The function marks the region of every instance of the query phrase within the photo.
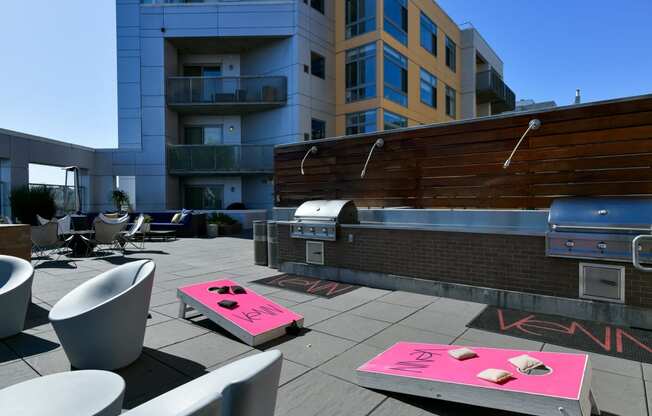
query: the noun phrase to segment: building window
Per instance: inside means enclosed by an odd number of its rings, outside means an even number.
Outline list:
[[[387,45],[384,45],[384,97],[401,105],[407,106],[407,84],[408,82],[407,59],[397,51]]]
[[[311,74],[320,78],[325,79],[325,58],[322,56],[314,52],[311,52]]]
[[[421,13],[420,20],[420,40],[421,46],[435,56],[437,55],[437,27],[430,18],[428,18],[425,14]]]
[[[407,118],[398,115],[385,110],[384,113],[384,130],[389,130],[399,128],[407,127]]]
[[[311,139],[314,140],[322,139],[326,137],[326,122],[318,119],[313,118],[311,121]]]
[[[224,185],[199,185],[197,186],[185,186],[185,208],[189,209],[206,210],[220,210],[223,206]]]
[[[376,124],[376,109],[362,112],[350,113],[346,115],[346,134],[349,135],[357,134],[366,133],[377,131]]]
[[[456,114],[456,90],[448,86],[446,86],[446,114],[451,117],[455,118]]]
[[[384,0],[384,30],[390,34],[400,42],[405,45],[407,45],[408,22],[407,9],[407,0]]]
[[[346,0],[345,7],[345,35],[347,39],[375,30],[376,22],[375,16],[376,8],[376,0]]]
[[[324,0],[310,0],[311,7],[323,14],[324,14]]]
[[[454,73],[456,70],[456,44],[446,35],[446,52],[445,56],[446,64]]]
[[[437,78],[425,70],[421,68],[420,83],[420,98],[421,102],[431,107],[436,108],[437,106]]]
[[[345,69],[346,73],[346,103],[372,98],[376,96],[376,45],[373,43],[352,49],[346,51],[346,65]]]
[[[184,143],[192,145],[202,145],[223,144],[223,125],[214,125],[212,126],[184,126]]]

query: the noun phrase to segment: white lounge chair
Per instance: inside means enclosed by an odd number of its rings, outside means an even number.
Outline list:
[[[95,245],[96,246],[109,250],[116,250],[121,249],[119,245],[119,237],[122,231],[127,226],[128,216],[117,219],[106,218],[101,213],[93,222],[93,226],[95,233],[93,238],[89,238],[81,235],[81,237],[87,244],[89,248],[89,255]]]
[[[31,300],[31,292],[34,270],[31,264],[25,260],[16,257],[0,255],[0,338],[3,338],[18,334],[23,330],[28,307]]]
[[[276,349],[244,358],[215,370],[210,373],[200,377],[126,412],[126,416],[211,416],[215,415],[226,416],[273,416],[275,409],[276,400],[282,362],[282,354]]]
[[[124,255],[127,247],[130,244],[137,249],[141,250],[144,249],[144,236],[140,242],[136,239],[136,235],[141,228],[144,222],[144,215],[140,214],[136,219],[132,226],[128,231],[122,232],[118,238],[120,244]]]
[[[73,237],[69,237],[63,241],[59,239],[58,228],[58,222],[46,222],[45,224],[31,227],[32,250],[36,258],[48,257],[52,254],[57,255],[55,260],[59,260],[64,251],[68,246]],[[36,262],[38,265],[38,260]]]
[[[23,416],[117,416],[121,414],[125,387],[125,382],[119,375],[106,371],[87,370],[83,371],[62,372],[35,378],[10,386],[0,390],[0,407],[2,415]]]
[[[57,302],[49,313],[49,317],[72,366],[81,369],[101,369],[110,370],[126,367],[141,355],[155,269],[154,261],[142,260],[128,263],[109,270],[81,284]]]

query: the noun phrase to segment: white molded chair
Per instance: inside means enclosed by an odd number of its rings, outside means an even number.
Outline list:
[[[273,416],[275,409],[276,400],[282,362],[282,354],[276,349],[244,358],[220,368],[200,377],[126,412],[127,416],[253,416]]]
[[[57,302],[49,313],[49,317],[72,366],[79,369],[99,369],[110,370],[126,367],[141,355],[155,269],[155,263],[150,260],[141,260],[128,263],[109,270],[81,284]]]
[[[31,264],[25,260],[16,257],[0,255],[0,338],[3,338],[18,334],[23,330],[27,312],[31,298],[31,292],[34,270]]]

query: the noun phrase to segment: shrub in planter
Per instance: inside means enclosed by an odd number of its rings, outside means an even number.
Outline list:
[[[36,216],[37,215],[47,219],[54,218],[56,211],[56,207],[54,199],[49,189],[45,187],[32,187],[25,186],[12,189],[9,197],[13,216],[26,224],[35,225],[39,225]]]
[[[223,213],[216,214],[214,213],[208,222],[209,225],[213,224],[218,226],[218,235],[231,235],[240,233],[242,229],[241,225],[238,221],[227,215]]]
[[[147,233],[150,231],[151,225],[151,224],[153,221],[152,217],[146,214],[144,216],[144,220],[140,231],[143,233]]]
[[[118,212],[127,211],[129,207],[129,196],[125,191],[118,189],[111,191],[111,198]]]

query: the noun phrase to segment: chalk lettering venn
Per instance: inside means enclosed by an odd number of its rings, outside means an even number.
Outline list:
[[[254,307],[247,311],[242,311],[237,313],[231,314],[236,318],[246,321],[250,323],[254,323],[257,321],[261,321],[268,317],[276,316],[285,312],[275,305],[271,304],[265,304],[258,307]]]
[[[407,355],[411,357],[409,359],[396,362],[390,369],[400,371],[415,373],[421,373],[433,365],[436,361],[436,357],[441,356],[441,349],[415,349]]]

